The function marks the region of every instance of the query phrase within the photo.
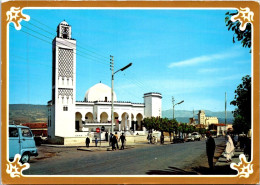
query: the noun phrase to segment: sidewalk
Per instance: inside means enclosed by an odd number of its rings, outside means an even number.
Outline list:
[[[227,163],[226,161],[226,157],[224,157],[224,151],[221,156],[221,158],[220,156],[216,164],[214,165],[217,166],[230,166],[231,163],[236,163],[236,164],[240,162],[239,157],[240,154],[243,154],[243,150],[239,149],[235,149],[234,156],[232,157],[232,161]]]

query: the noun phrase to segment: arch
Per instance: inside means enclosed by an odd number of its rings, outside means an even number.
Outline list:
[[[136,123],[137,121],[136,126],[136,130],[137,130],[141,131],[142,129],[142,125],[143,115],[140,113],[139,112],[136,116],[136,121],[137,119]]]
[[[75,115],[75,131],[78,132],[81,130],[83,125],[82,124],[82,114],[80,112],[76,112]]]
[[[103,123],[107,123],[108,121],[108,114],[106,112],[102,112],[100,115],[100,122]]]
[[[129,114],[125,112],[124,112],[121,117],[122,118],[121,125],[121,130],[125,131],[129,130]]]
[[[85,122],[89,123],[93,122],[92,123],[94,122],[93,115],[91,112],[89,112],[85,114]]]

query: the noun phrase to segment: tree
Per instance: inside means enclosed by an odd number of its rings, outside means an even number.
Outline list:
[[[246,28],[244,31],[241,31],[239,27],[240,27],[241,23],[239,21],[233,22],[231,21],[231,17],[234,15],[238,14],[237,10],[235,13],[233,13],[227,12],[226,14],[225,21],[226,25],[228,28],[228,30],[230,30],[234,31],[233,39],[233,43],[235,43],[235,38],[239,41],[241,41],[243,47],[247,48],[251,48],[251,24],[249,23],[247,23]],[[250,51],[251,53],[251,50]]]
[[[250,128],[251,130],[251,77],[248,75],[242,78],[242,83],[238,85],[236,90],[235,91],[236,94],[235,95],[234,100],[229,104],[236,106],[238,107],[233,112],[233,114],[235,119],[233,125],[234,131],[238,133],[245,132],[246,134]]]

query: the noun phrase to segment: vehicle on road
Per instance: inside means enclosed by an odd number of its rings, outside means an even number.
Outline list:
[[[186,139],[187,142],[192,141],[200,141],[202,137],[198,132],[193,132],[191,135],[190,133]]]
[[[201,139],[201,135],[197,132],[194,132],[191,134],[195,141],[197,140],[198,141],[202,140]]]
[[[20,154],[21,156],[20,162],[23,163],[28,163],[30,160],[30,156],[38,156],[38,150],[37,150],[33,134],[29,127],[16,125],[9,125],[9,159],[11,162],[14,158],[16,154]]]
[[[184,139],[181,137],[174,137],[173,140],[173,144],[176,143],[184,143]]]

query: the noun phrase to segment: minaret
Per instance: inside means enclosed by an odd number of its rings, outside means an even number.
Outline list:
[[[162,95],[159,93],[155,92],[151,92],[149,93],[145,93],[144,96],[144,102],[145,106],[144,113],[145,117],[162,117]]]
[[[51,117],[50,132],[48,130],[48,134],[52,138],[56,136],[63,137],[68,137],[74,136],[75,132],[75,111],[76,77],[76,40],[71,38],[71,27],[66,21],[62,21],[57,28],[57,36],[53,39],[52,46],[52,86]]]

